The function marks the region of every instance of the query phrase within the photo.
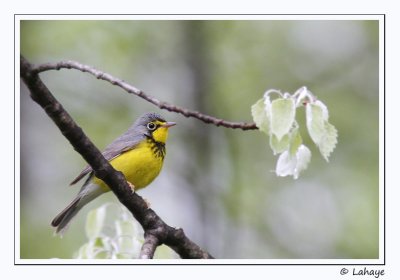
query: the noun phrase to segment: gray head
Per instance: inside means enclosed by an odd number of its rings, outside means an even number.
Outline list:
[[[133,129],[135,132],[135,134],[138,133],[142,135],[145,135],[152,138],[157,135],[152,134],[160,128],[168,128],[176,124],[173,122],[168,122],[160,115],[158,113],[150,112],[151,113],[146,113],[140,116],[137,120],[133,125],[130,130]],[[157,140],[159,139],[154,139]]]
[[[148,123],[153,122],[159,121],[162,122],[166,122],[164,118],[159,114],[154,112],[150,112],[142,115],[137,119],[134,125],[135,126],[143,125],[147,125]]]

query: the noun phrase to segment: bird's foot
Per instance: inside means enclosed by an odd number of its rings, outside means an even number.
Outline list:
[[[128,181],[127,182],[132,191],[133,194],[135,191],[135,186],[131,183]]]
[[[151,205],[149,201],[148,200],[144,198],[144,202],[146,203],[147,208],[151,208]]]

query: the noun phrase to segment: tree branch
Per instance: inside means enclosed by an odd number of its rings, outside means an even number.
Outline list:
[[[176,229],[166,224],[152,209],[148,208],[146,202],[138,195],[132,192],[123,174],[112,167],[97,148],[84,133],[62,106],[51,93],[39,77],[37,69],[32,65],[21,55],[20,62],[20,74],[22,79],[29,89],[32,99],[40,105],[54,122],[63,134],[69,141],[74,148],[90,165],[93,168],[95,175],[106,183],[114,193],[122,204],[126,206],[143,228],[146,236],[153,236],[152,239],[158,239],[155,243],[148,238],[143,246],[141,256],[153,257],[154,251],[150,244],[165,244],[173,249],[183,258],[213,258],[208,252],[204,251],[184,234],[182,229]]]
[[[31,69],[36,73],[38,73],[50,70],[59,70],[63,68],[70,69],[74,69],[89,73],[93,75],[98,79],[101,79],[109,82],[112,84],[120,87],[129,93],[134,94],[142,98],[160,108],[173,112],[179,113],[187,117],[193,117],[203,121],[203,122],[234,129],[251,130],[258,129],[255,123],[236,122],[232,122],[217,118],[195,111],[190,110],[161,101],[149,95],[120,79],[116,78],[109,74],[96,69],[93,67],[73,61],[62,61],[55,63],[48,63],[39,65]]]
[[[142,259],[149,259],[153,258],[156,248],[160,245],[159,240],[156,235],[146,232],[145,237],[145,239],[140,252],[139,258]]]

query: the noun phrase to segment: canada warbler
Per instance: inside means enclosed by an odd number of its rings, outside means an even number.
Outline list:
[[[146,113],[139,118],[126,132],[116,139],[104,150],[103,155],[115,169],[121,171],[124,175],[126,179],[135,190],[143,188],[150,184],[160,173],[166,152],[165,145],[168,135],[168,128],[176,124],[173,122],[166,122],[165,119],[156,113]],[[82,207],[100,195],[109,191],[109,187],[101,180],[96,177],[91,167],[87,166],[71,183],[71,185],[75,184],[88,174],[89,176],[81,188],[75,199],[59,214],[55,217],[51,223],[52,226],[56,227],[56,233],[61,233],[64,231],[71,220],[79,211]]]

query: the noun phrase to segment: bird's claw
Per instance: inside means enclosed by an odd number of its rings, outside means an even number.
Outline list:
[[[128,181],[127,182],[132,191],[133,194],[135,191],[135,186],[131,183]]]
[[[149,201],[148,200],[144,198],[144,202],[146,203],[147,208],[151,208],[151,205]]]

